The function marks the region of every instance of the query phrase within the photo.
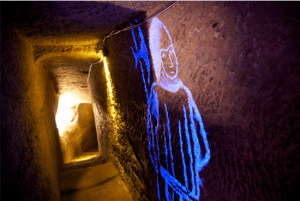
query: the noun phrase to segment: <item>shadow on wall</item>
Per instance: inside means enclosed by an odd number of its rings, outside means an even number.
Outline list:
[[[229,19],[223,31],[219,30],[225,37],[224,41],[235,34],[234,45],[226,61],[216,68],[222,72],[222,76],[218,76],[218,72],[204,67],[203,72],[207,73],[207,78],[215,79],[209,85],[209,90],[214,93],[200,96],[204,104],[207,122],[204,121],[206,130],[210,134],[208,138],[212,152],[212,157],[208,166],[202,173],[206,175],[204,200],[244,200],[248,199],[259,200],[297,200],[300,195],[296,187],[299,182],[299,171],[298,164],[300,159],[297,154],[299,147],[299,102],[299,44],[295,33],[299,33],[299,14],[296,10],[300,5],[289,3],[252,2],[250,3],[230,3],[223,9],[233,13],[236,24]],[[229,51],[221,48],[222,43],[216,39],[212,43],[223,52]],[[227,30],[233,26],[232,33]],[[214,63],[211,67],[216,67]],[[218,119],[222,114],[222,119]]]
[[[156,186],[154,178],[152,174],[149,174],[149,167],[154,175],[155,171],[149,160],[150,160],[148,151],[146,118],[147,110],[147,101],[142,78],[140,68],[134,69],[135,61],[130,46],[134,47],[131,31],[130,30],[114,36],[107,40],[107,46],[109,54],[107,60],[113,87],[113,94],[117,107],[115,107],[125,123],[121,129],[118,129],[113,138],[113,150],[119,164],[123,165],[123,178],[128,181],[131,181],[129,188],[134,198],[138,200],[149,200],[149,192],[154,191]],[[143,29],[143,33],[147,33],[147,27],[144,23]],[[137,17],[142,19],[137,22],[141,22],[145,17],[143,14]],[[134,19],[130,21],[132,24],[136,23]],[[154,185],[149,186],[149,183],[153,183]],[[130,25],[129,21],[126,25]]]

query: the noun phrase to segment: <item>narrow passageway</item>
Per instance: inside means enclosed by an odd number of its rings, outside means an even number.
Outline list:
[[[52,1],[2,2],[1,6],[1,92],[0,97],[1,139],[1,196],[11,200],[34,201],[122,201],[195,200],[207,201],[256,200],[300,200],[299,184],[300,180],[300,137],[300,53],[300,4],[292,2],[242,2],[146,1],[78,1],[66,2]]]
[[[54,201],[63,200],[131,200],[133,193],[138,200],[141,195],[146,193],[142,182],[138,178],[136,186],[128,175],[136,175],[132,172],[124,171],[124,167],[132,169],[138,165],[132,148],[125,138],[122,144],[113,143],[109,144],[109,130],[113,124],[112,118],[107,117],[107,94],[106,76],[102,68],[96,68],[92,75],[96,83],[92,88],[97,94],[94,98],[91,94],[87,81],[90,64],[100,59],[98,54],[105,36],[117,27],[122,27],[124,23],[128,23],[133,17],[138,16],[154,8],[160,9],[166,2],[94,2],[1,2],[1,9],[6,11],[1,22],[1,99],[2,105],[1,116],[1,181],[6,184],[2,190],[14,200],[50,200]],[[124,149],[121,156],[117,150],[113,150],[112,146]],[[63,114],[65,120],[56,118],[58,113]],[[65,98],[67,105],[59,103]]]
[[[82,160],[86,160],[100,155],[95,123],[94,115],[91,96],[87,84],[87,73],[91,62],[71,62],[69,63],[59,63],[51,66],[51,72],[57,85],[59,95],[58,98],[58,105],[55,117],[58,130],[60,143],[63,157],[64,164],[65,164]]]
[[[94,201],[98,200],[107,201],[112,201],[125,200],[131,201],[132,198],[129,192],[124,183],[120,178],[118,170],[114,166],[110,161],[106,163],[93,166],[89,166],[73,169],[61,170],[59,177],[59,186],[61,193],[61,201]]]
[[[87,84],[88,73],[91,62],[75,62],[71,63],[61,63],[53,65],[53,73],[58,84],[58,90],[60,94],[56,116],[56,123],[59,130],[59,136],[64,164],[59,174],[58,181],[62,201],[76,201],[117,200],[132,200],[131,195],[120,177],[119,172],[112,162],[104,159],[101,154],[98,143],[98,139],[95,127],[95,122],[92,103],[91,102],[92,99]]]
[[[58,91],[60,94],[58,102],[58,107],[56,115],[56,122],[59,132],[59,137],[63,158],[63,165],[58,178],[58,183],[61,194],[61,201],[76,201],[117,200],[133,200],[126,186],[120,177],[118,170],[111,161],[105,159],[101,153],[98,140],[101,136],[97,136],[92,101],[94,96],[90,93],[87,81],[89,69],[92,62],[72,62],[70,63],[59,63],[52,66],[52,71],[58,85]]]

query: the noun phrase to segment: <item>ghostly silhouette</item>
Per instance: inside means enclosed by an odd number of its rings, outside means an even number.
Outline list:
[[[136,52],[132,49],[134,55],[136,60],[136,68],[139,61],[148,103],[147,128],[149,149],[151,160],[156,169],[157,175],[157,191],[159,200],[200,200],[200,186],[202,185],[199,173],[208,162],[210,157],[210,151],[201,117],[190,91],[178,78],[178,64],[177,59],[170,34],[165,26],[158,18],[154,18],[151,23],[149,34],[149,43],[156,80],[151,86],[150,91],[148,87],[150,84],[150,65],[148,59],[148,54],[143,35],[139,26],[140,46],[140,50],[138,50],[133,30],[132,32],[135,44]],[[142,61],[143,59],[147,69],[148,79],[145,79]]]

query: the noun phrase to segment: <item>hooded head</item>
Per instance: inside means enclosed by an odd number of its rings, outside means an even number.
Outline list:
[[[151,54],[157,82],[165,82],[165,84],[171,84],[177,80],[178,70],[178,66],[177,59],[173,45],[172,40],[168,31],[164,24],[156,17],[152,20],[149,32],[149,42]]]

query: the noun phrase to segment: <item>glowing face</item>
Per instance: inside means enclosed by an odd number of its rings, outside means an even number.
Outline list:
[[[177,59],[172,45],[168,45],[170,46],[166,49],[162,49],[160,50],[161,56],[161,63],[162,67],[165,71],[170,79],[175,79],[173,78],[177,77],[177,70],[178,68]]]

